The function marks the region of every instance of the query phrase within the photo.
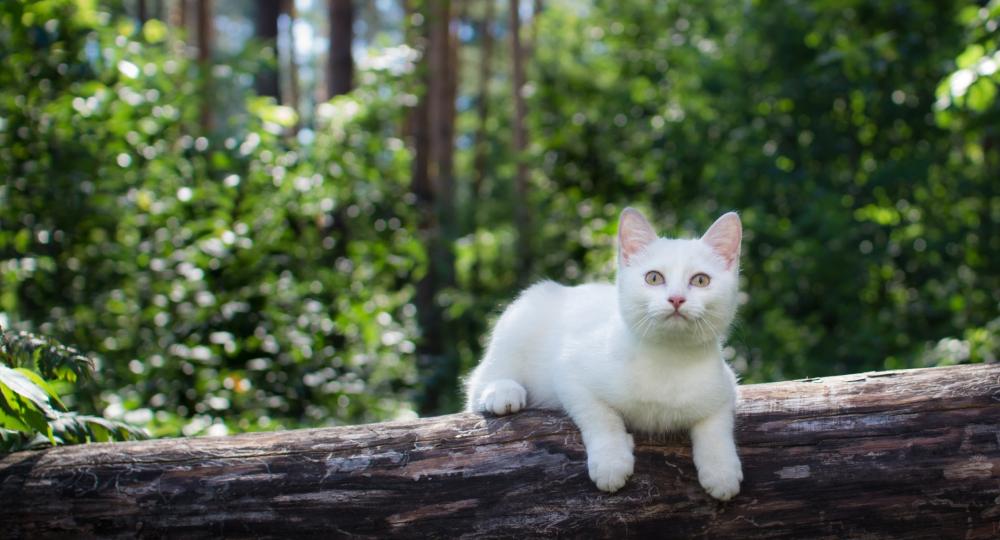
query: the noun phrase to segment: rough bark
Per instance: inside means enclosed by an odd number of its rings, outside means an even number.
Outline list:
[[[209,438],[90,445],[11,454],[0,460],[0,520],[5,538],[107,536],[235,537],[394,536],[417,537],[499,537],[916,538],[996,538],[1000,532],[1000,364],[875,373],[742,387],[736,434],[746,477],[741,494],[727,504],[714,501],[699,488],[687,441],[678,436],[637,436],[635,476],[614,496],[599,492],[588,479],[584,450],[573,422],[553,412],[530,411],[503,418],[463,414],[394,423]]]

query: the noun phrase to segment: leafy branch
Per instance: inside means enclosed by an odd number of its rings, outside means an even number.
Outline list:
[[[129,440],[147,438],[143,431],[123,423],[96,416],[80,414],[68,409],[50,383],[56,381],[74,383],[93,374],[94,361],[79,351],[50,339],[25,332],[10,332],[0,327],[0,453],[51,445],[56,445]]]

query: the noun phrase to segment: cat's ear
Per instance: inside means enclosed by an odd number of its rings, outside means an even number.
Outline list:
[[[732,268],[735,262],[739,259],[742,234],[742,227],[740,219],[735,212],[728,212],[717,219],[700,240],[706,243],[725,260],[727,268]]]
[[[657,235],[651,226],[641,213],[631,207],[627,207],[622,211],[619,222],[618,235],[620,260],[627,265],[642,251],[651,243],[657,239]]]

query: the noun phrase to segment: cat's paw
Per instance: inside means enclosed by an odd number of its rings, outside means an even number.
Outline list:
[[[526,390],[518,383],[509,379],[503,379],[488,383],[481,394],[480,403],[480,410],[500,416],[515,413],[526,406]]]
[[[718,500],[726,501],[737,495],[740,490],[740,484],[743,479],[743,474],[739,460],[720,460],[716,463],[706,464],[698,469],[699,482],[709,495]]]
[[[624,486],[628,478],[632,475],[634,468],[633,440],[631,435],[627,435],[624,440],[598,445],[592,449],[588,449],[588,469],[590,478],[600,490],[611,493],[615,492]]]

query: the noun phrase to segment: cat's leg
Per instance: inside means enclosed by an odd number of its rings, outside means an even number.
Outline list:
[[[476,368],[467,381],[467,400],[466,409],[470,412],[488,412],[499,416],[516,413],[527,405],[527,392],[523,385],[517,381],[517,367],[511,358],[497,355],[497,346],[496,342],[490,344],[483,362]]]
[[[582,386],[564,381],[557,389],[564,408],[579,428],[586,448],[589,476],[600,490],[613,493],[624,486],[634,469],[634,439],[627,431],[623,420],[619,414]]]
[[[466,410],[473,412],[489,412],[499,415],[515,413],[529,405],[533,406],[550,403],[548,385],[540,383],[554,353],[551,349],[558,343],[561,330],[558,325],[563,287],[551,282],[542,282],[529,287],[503,313],[495,325],[482,361],[468,378]]]
[[[719,411],[694,425],[691,431],[693,457],[698,473],[699,481],[703,488],[713,497],[720,500],[728,500],[738,494],[743,476],[740,460],[737,454],[733,430],[734,414],[731,409],[726,408]]]

